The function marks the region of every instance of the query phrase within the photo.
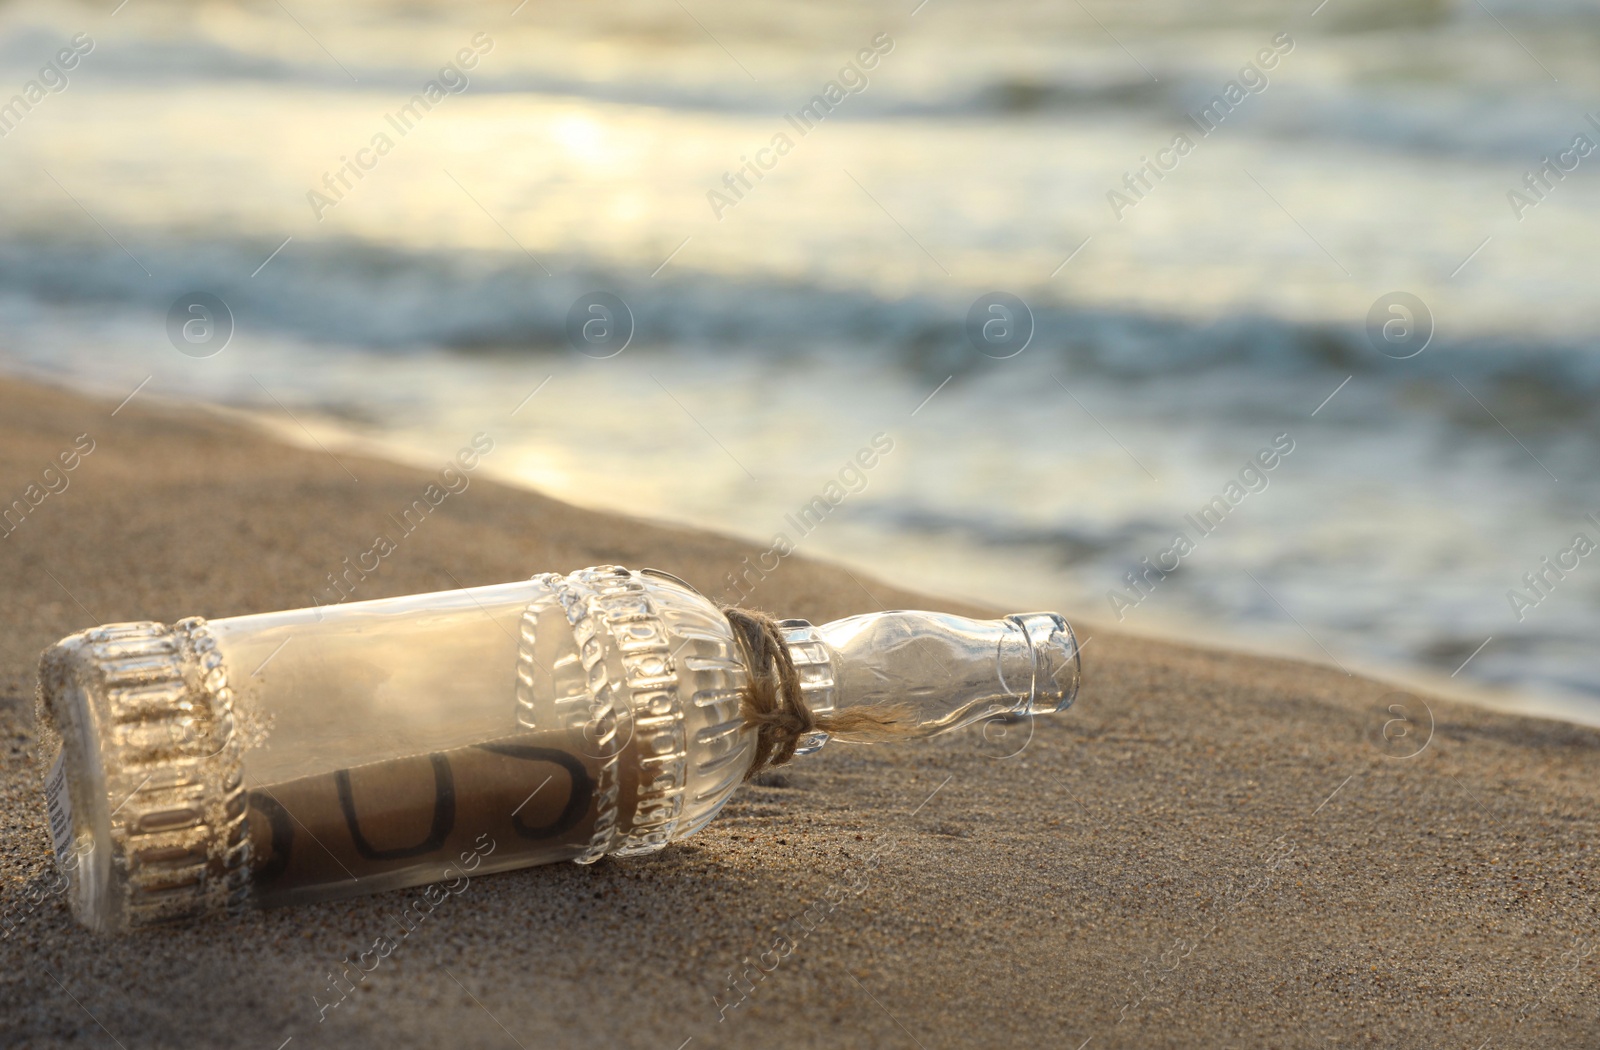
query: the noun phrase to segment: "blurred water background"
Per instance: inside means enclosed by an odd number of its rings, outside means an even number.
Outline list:
[[[774,540],[927,589],[1395,674],[1447,677],[1600,722],[1600,558],[1528,585],[1582,533],[1600,541],[1597,277],[1600,154],[1583,160],[1574,138],[1600,138],[1600,6],[1556,0],[1219,0],[753,3],[647,0],[595,5],[384,0],[227,4],[105,1],[0,6],[0,101],[47,77],[26,109],[0,110],[0,368],[111,396],[167,397],[233,406],[336,450],[360,439],[423,462],[441,460],[481,429],[498,443],[483,469],[570,500]],[[978,353],[964,330],[969,306],[991,291],[1020,296],[1034,314],[1033,340],[1011,358]],[[569,344],[568,309],[592,291],[621,296],[634,317],[627,350],[600,360]],[[166,323],[174,299],[197,290],[222,298],[234,317],[231,341],[209,358],[176,351]],[[1380,353],[1367,328],[1374,301],[1399,290],[1423,301],[1434,332],[1420,354]],[[1205,537],[1187,522],[1281,434],[1294,449]],[[880,432],[894,445],[806,536],[789,523]],[[1131,592],[1126,575],[1160,559],[1181,532],[1199,541],[1174,572]],[[782,134],[791,144],[745,191],[732,173]],[[833,80],[844,89],[825,120],[789,121]],[[1233,81],[1242,85],[1225,120],[1190,121]],[[40,70],[77,36],[86,53],[59,79]],[[1525,175],[1566,151],[1561,177]]]

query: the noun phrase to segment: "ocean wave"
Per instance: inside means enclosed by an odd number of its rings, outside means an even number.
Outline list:
[[[899,499],[868,503],[852,510],[851,517],[902,533],[954,538],[991,549],[1022,548],[1049,558],[1053,567],[1062,568],[1092,563],[1171,536],[1171,522],[1151,517],[1098,526],[1087,522],[1055,525],[1024,523],[997,515],[991,508],[975,509],[937,506],[903,495]]]
[[[973,349],[965,330],[967,303],[953,293],[884,298],[858,288],[681,271],[658,275],[581,258],[547,258],[552,277],[518,255],[496,253],[406,252],[356,241],[296,244],[260,267],[279,245],[263,241],[146,244],[140,248],[147,275],[112,246],[41,235],[0,241],[0,325],[17,330],[44,307],[85,306],[161,319],[178,296],[202,290],[225,300],[240,326],[334,348],[340,345],[391,352],[438,348],[481,353],[569,353],[567,314],[578,297],[601,290],[622,297],[634,317],[634,344],[694,352],[751,352],[774,356],[829,352],[863,353],[930,377],[967,373],[991,360]],[[1420,356],[1398,363],[1374,350],[1362,323],[1306,323],[1252,312],[1207,320],[1086,304],[1018,288],[1033,311],[1036,335],[1027,352],[1071,369],[1132,381],[1239,368],[1276,376],[1366,374],[1390,383],[1453,383],[1452,377],[1507,383],[1567,418],[1588,410],[1572,396],[1600,390],[1600,347],[1591,342],[1515,335],[1438,336]]]
[[[1172,109],[1184,82],[1154,83],[1136,71],[1101,78],[1018,73],[998,63],[995,72],[951,73],[934,85],[921,80],[901,89],[887,70],[868,74],[869,84],[840,119],[928,118],[1015,114],[1092,112],[1109,109]],[[318,61],[239,49],[214,39],[123,40],[94,52],[93,69],[98,81],[145,87],[240,82],[304,86],[337,93],[389,92],[404,98],[437,73],[432,67],[349,63],[343,68]],[[827,77],[774,76],[755,84],[693,78],[672,66],[637,70],[606,79],[545,67],[513,66],[491,59],[465,75],[471,95],[527,95],[582,99],[598,103],[737,115],[769,115],[798,108],[824,89]],[[0,69],[13,79],[25,76],[61,44],[60,33],[31,28],[0,36]],[[1212,78],[1195,78],[1187,94],[1193,95]]]
[[[1233,133],[1290,141],[1350,142],[1384,152],[1530,161],[1572,139],[1574,120],[1552,105],[1546,87],[1475,81],[1470,67],[1439,66],[1424,77],[1401,77],[1414,63],[1413,47],[1461,43],[1462,19],[1444,19],[1442,2],[1351,6],[1333,26],[1335,48],[1356,48],[1383,76],[1361,84],[1315,72],[1272,77],[1269,106],[1228,128]],[[1111,117],[1183,128],[1184,118],[1215,97],[1253,50],[1253,36],[1236,23],[1203,51],[1166,48],[1158,80],[1114,54],[1087,55],[1078,40],[1039,43],[1023,57],[1012,37],[971,43],[961,64],[942,64],[939,78],[914,75],[918,64],[945,52],[947,41],[919,59],[898,55],[870,75],[870,86],[837,114],[839,122],[893,122],[897,120],[1096,120]],[[248,83],[295,86],[328,93],[385,93],[405,100],[436,72],[432,39],[444,30],[426,19],[412,27],[405,55],[367,49],[330,63],[320,53],[271,50],[235,29],[235,38],[177,32],[163,35],[105,34],[86,69],[99,89],[111,84],[140,90]],[[596,74],[548,47],[523,54],[510,39],[467,75],[473,95],[515,94],[736,117],[770,117],[797,109],[825,89],[827,69],[797,47],[756,84],[678,54]],[[67,23],[59,13],[52,24],[22,20],[0,28],[0,82],[21,85],[60,44]],[[1370,19],[1400,19],[1410,31],[1366,38]],[[1566,93],[1574,113],[1586,106],[1589,93],[1577,84]],[[1594,39],[1594,26],[1571,18],[1570,34]],[[741,46],[769,46],[767,40],[746,40]],[[452,49],[439,43],[440,62]]]

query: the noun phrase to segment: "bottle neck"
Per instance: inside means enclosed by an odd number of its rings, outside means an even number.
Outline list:
[[[817,714],[864,705],[900,704],[917,720],[916,736],[931,736],[997,717],[1028,717],[1065,710],[1075,699],[1081,672],[1078,642],[1066,620],[1053,613],[1019,614],[989,621],[938,613],[897,611],[851,617],[816,626],[802,620],[782,621],[808,707]],[[819,730],[804,737],[796,754],[818,751],[829,737]]]

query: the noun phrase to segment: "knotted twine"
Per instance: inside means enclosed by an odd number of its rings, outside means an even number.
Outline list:
[[[756,754],[745,778],[749,779],[764,769],[783,765],[792,759],[801,737],[818,730],[832,737],[854,742],[876,742],[915,734],[919,724],[914,711],[906,704],[893,702],[859,705],[830,713],[814,714],[805,702],[800,677],[779,623],[763,612],[732,607],[722,609],[743,649],[749,671],[749,684],[741,694],[741,712],[746,726],[757,731]]]

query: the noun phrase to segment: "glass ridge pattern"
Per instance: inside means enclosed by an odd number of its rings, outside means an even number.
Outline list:
[[[655,852],[704,825],[736,789],[753,755],[753,735],[743,724],[739,698],[749,679],[737,643],[723,615],[702,597],[677,585],[611,565],[563,575],[539,576],[565,612],[574,645],[551,669],[557,725],[582,733],[584,751],[602,764],[596,788],[596,826],[589,847],[576,861],[589,864],[605,854],[632,856]],[[535,653],[539,617],[548,600],[537,600],[522,615],[517,687],[519,722],[529,728],[539,728],[540,669]],[[620,764],[635,771],[636,786],[631,817],[624,822],[618,812]],[[631,749],[632,762],[618,763],[623,753]],[[582,674],[570,673],[575,660]]]
[[[122,876],[109,881],[123,886],[119,902],[127,926],[143,926],[219,911],[242,904],[250,894],[250,866],[240,737],[235,728],[234,696],[222,658],[204,620],[194,616],[171,626],[148,622],[114,625],[88,632],[84,639],[98,680],[78,684],[88,702],[82,712],[100,728],[103,806],[88,806],[86,816],[107,810],[109,857],[88,859],[90,867],[111,866]],[[77,727],[70,746],[81,746],[87,727]]]
[[[599,761],[594,792],[595,821],[589,846],[574,860],[581,864],[594,863],[608,852],[618,832],[619,770],[619,726],[626,713],[618,709],[618,688],[610,679],[606,659],[611,630],[602,600],[626,591],[616,585],[596,587],[580,574],[545,577],[570,625],[582,671],[581,679],[562,692],[562,675],[555,675],[558,691],[553,701],[560,724],[581,733],[588,756]],[[524,613],[524,623],[537,620],[536,610]],[[519,717],[528,709],[519,703]]]

